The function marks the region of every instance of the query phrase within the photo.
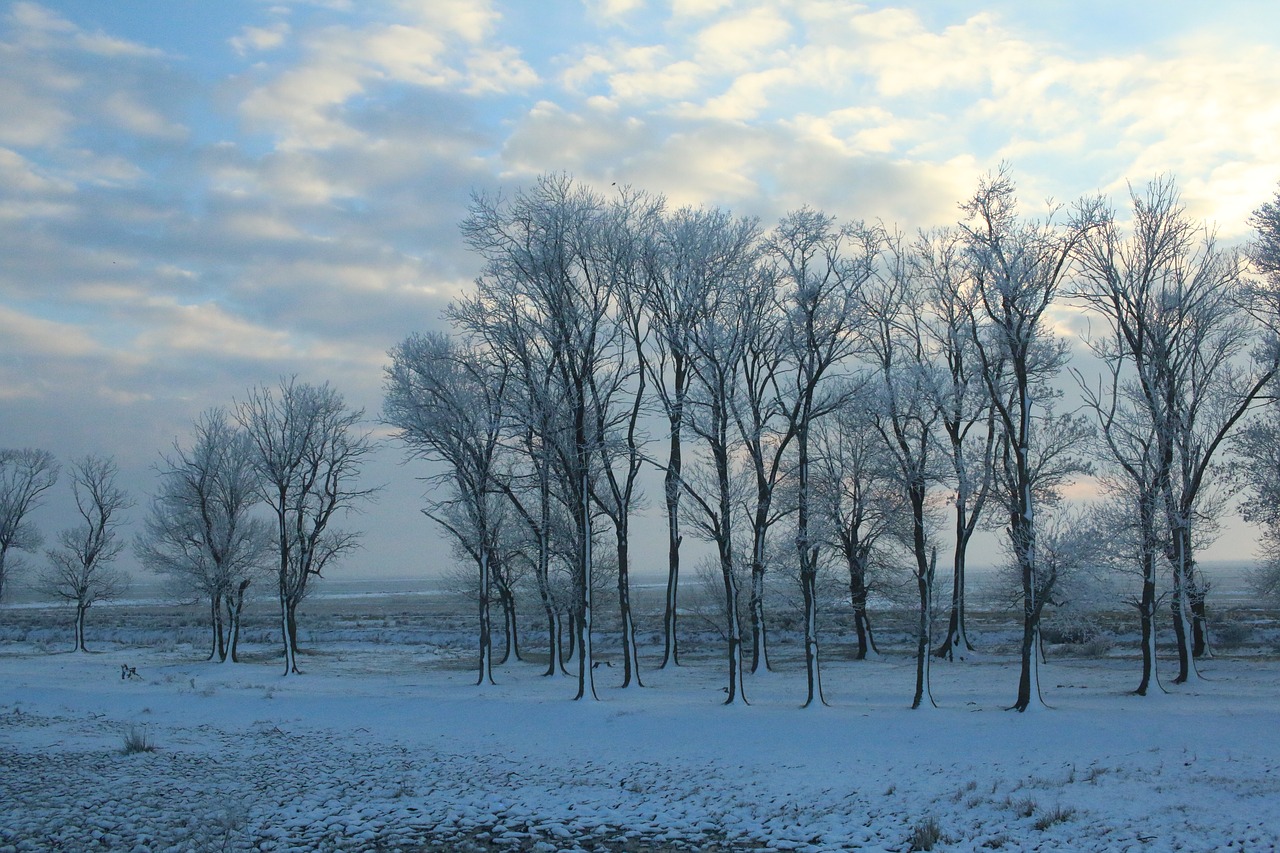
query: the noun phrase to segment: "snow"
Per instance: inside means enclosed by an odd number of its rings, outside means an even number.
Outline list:
[[[933,693],[940,707],[911,711],[915,660],[907,653],[864,662],[823,661],[824,688],[831,707],[798,708],[806,692],[800,657],[775,654],[784,670],[744,681],[750,706],[724,707],[724,663],[684,637],[685,667],[642,671],[645,689],[620,690],[621,666],[596,671],[600,701],[573,702],[574,678],[544,678],[539,663],[496,666],[497,685],[480,686],[454,639],[438,645],[324,641],[299,657],[304,676],[284,678],[268,646],[253,646],[254,660],[236,665],[204,662],[199,647],[106,645],[94,653],[57,653],[23,640],[0,645],[0,850],[90,849],[133,850],[575,850],[713,849],[729,850],[908,850],[917,827],[936,820],[943,850],[1258,850],[1280,846],[1280,662],[1261,656],[1207,660],[1200,681],[1145,698],[1130,695],[1140,673],[1137,657],[1051,660],[1040,672],[1049,710],[1029,715],[1006,711],[1017,689],[1017,661],[999,653],[933,666]],[[123,740],[132,727],[146,732],[156,751],[124,754]],[[646,645],[640,662],[650,668],[662,649]],[[135,667],[141,678],[121,680],[121,664]]]

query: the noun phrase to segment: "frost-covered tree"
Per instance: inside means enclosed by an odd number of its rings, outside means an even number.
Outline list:
[[[702,537],[714,543],[721,584],[728,666],[725,704],[745,703],[741,620],[739,610],[739,580],[735,544],[734,511],[740,500],[738,484],[734,476],[733,457],[741,444],[734,430],[732,414],[738,389],[737,377],[745,336],[742,305],[727,289],[708,293],[708,304],[699,307],[690,339],[693,379],[687,401],[687,424],[692,435],[700,442],[706,455],[686,470],[680,484],[693,503],[693,525]]]
[[[365,412],[348,408],[341,394],[326,383],[318,385],[283,378],[277,388],[255,387],[236,408],[235,416],[253,444],[252,458],[263,499],[273,516],[285,675],[298,673],[297,608],[307,594],[310,582],[358,544],[358,534],[331,527],[333,521],[372,497],[373,490],[357,486],[361,465],[373,448],[371,435],[358,429]]]
[[[930,691],[933,585],[937,550],[931,539],[928,499],[930,490],[940,481],[942,469],[937,458],[934,432],[942,415],[939,373],[931,362],[924,327],[924,301],[918,279],[913,277],[911,261],[899,235],[889,235],[883,261],[872,280],[863,288],[862,311],[868,318],[864,346],[872,366],[871,422],[884,443],[897,489],[901,492],[909,518],[906,545],[913,558],[918,600],[916,679],[912,708],[935,704]]]
[[[794,434],[796,492],[796,548],[804,610],[804,645],[807,679],[806,708],[822,699],[817,631],[817,574],[819,565],[820,537],[811,536],[810,525],[812,511],[811,454],[813,431],[818,420],[840,410],[848,385],[837,381],[856,351],[863,319],[859,297],[862,286],[870,277],[883,240],[880,229],[860,223],[838,226],[833,218],[807,207],[787,214],[767,238],[763,252],[773,266],[780,287],[781,337],[788,368],[777,384],[784,404],[788,432]]]
[[[95,603],[116,598],[128,588],[128,576],[112,564],[126,545],[120,534],[125,512],[133,505],[127,494],[118,484],[118,469],[115,462],[108,458],[89,456],[72,462],[68,471],[79,521],[76,526],[61,531],[57,538],[57,546],[47,551],[48,565],[37,583],[41,590],[73,605],[75,609],[74,650],[85,651],[85,620],[88,609]]]
[[[751,628],[751,673],[769,669],[767,623],[765,609],[766,571],[769,564],[768,555],[776,550],[770,538],[773,527],[796,511],[794,501],[779,499],[780,490],[788,486],[786,479],[790,472],[792,443],[796,434],[788,415],[790,409],[779,389],[787,363],[787,348],[782,345],[783,325],[777,268],[758,264],[755,272],[745,271],[735,289],[741,302],[744,327],[743,351],[739,371],[739,389],[733,410],[745,457],[744,468],[755,487],[746,507],[746,519],[751,531],[748,611]]]
[[[497,482],[500,449],[507,423],[504,401],[509,375],[481,351],[460,345],[441,333],[411,336],[390,351],[391,363],[386,369],[383,420],[398,430],[397,436],[407,447],[411,456],[444,463],[444,470],[431,479],[444,490],[432,492],[425,513],[450,534],[474,562],[478,572],[479,633],[478,684],[492,683],[491,598],[495,562],[499,561],[505,499]]]
[[[966,578],[968,545],[984,520],[993,481],[994,452],[996,444],[995,415],[981,370],[969,317],[974,293],[962,231],[949,228],[922,233],[912,247],[909,262],[924,304],[922,327],[930,357],[939,375],[933,385],[939,412],[939,420],[950,460],[954,512],[952,562],[952,589],[946,634],[933,655],[950,660],[963,660],[973,649],[966,627]],[[1004,366],[997,361],[990,367],[1000,373]]]
[[[711,292],[750,287],[758,228],[754,219],[734,218],[729,212],[714,208],[682,208],[663,217],[651,238],[643,307],[651,330],[649,352],[645,362],[655,396],[668,425],[668,447],[663,468],[668,537],[668,574],[664,607],[664,648],[661,666],[678,664],[677,617],[681,543],[681,500],[688,399],[691,380],[691,337],[702,306],[707,305]]]
[[[1276,372],[1278,349],[1268,344],[1249,354],[1259,329],[1245,306],[1247,296],[1239,253],[1218,247],[1210,229],[1187,218],[1172,179],[1153,180],[1143,196],[1132,192],[1133,234],[1125,239],[1108,210],[1100,226],[1089,231],[1079,250],[1083,299],[1108,322],[1109,334],[1094,340],[1094,349],[1108,367],[1093,408],[1111,410],[1135,436],[1151,431],[1152,446],[1117,447],[1110,455],[1120,465],[1117,449],[1148,469],[1128,471],[1131,481],[1137,473],[1153,478],[1160,497],[1165,532],[1163,547],[1172,575],[1171,607],[1179,652],[1178,684],[1194,674],[1194,658],[1204,651],[1204,609],[1207,587],[1195,560],[1196,542],[1213,506],[1214,460],[1223,442]],[[1119,394],[1120,404],[1095,405]]]
[[[217,408],[204,412],[194,423],[194,439],[188,449],[175,442],[172,453],[164,456],[159,470],[160,482],[134,549],[141,563],[153,572],[171,578],[184,593],[201,593],[209,603],[212,634],[210,658],[237,660],[240,619],[247,589],[254,580],[269,572],[272,534],[269,522],[252,514],[261,497],[257,471],[253,462],[253,447],[246,432],[236,427],[223,409]]]
[[[816,511],[822,518],[828,546],[844,567],[857,642],[856,660],[864,660],[870,651],[877,651],[868,610],[869,597],[879,586],[889,560],[887,544],[897,537],[902,520],[910,516],[888,449],[874,425],[872,415],[878,401],[877,388],[866,376],[861,379],[839,414],[820,423],[816,443]]]
[[[50,452],[33,448],[18,449],[0,449],[0,601],[3,601],[10,579],[22,565],[12,551],[34,552],[43,544],[43,537],[27,516],[41,505],[44,493],[56,483],[60,469]]]
[[[578,698],[595,697],[591,645],[597,509],[591,487],[602,466],[599,407],[617,404],[605,391],[618,371],[627,330],[619,318],[612,254],[607,245],[627,204],[626,195],[613,203],[564,175],[547,175],[509,197],[476,195],[461,228],[467,244],[485,260],[476,294],[460,317],[506,360],[520,365],[530,424],[544,431],[536,437],[544,448],[555,485],[551,491],[573,521],[570,547],[573,554]]]
[[[1038,433],[1047,447],[1057,444],[1052,435],[1056,425],[1045,416],[1046,404],[1054,396],[1046,382],[1062,367],[1066,354],[1065,346],[1055,338],[1047,314],[1069,272],[1072,255],[1083,236],[1094,227],[1096,216],[1084,207],[1069,223],[1025,220],[1017,212],[1016,188],[1006,169],[983,178],[975,195],[962,206],[966,216],[963,228],[975,289],[970,315],[975,348],[1002,438],[997,462],[999,496],[1008,514],[1010,542],[1021,577],[1023,629],[1019,686],[1013,709],[1023,711],[1041,701],[1036,663],[1040,650],[1039,624],[1045,600],[1040,591],[1044,578],[1039,567],[1036,537],[1037,464],[1032,449]]]

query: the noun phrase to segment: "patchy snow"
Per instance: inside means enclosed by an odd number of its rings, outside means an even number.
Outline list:
[[[477,687],[455,649],[421,645],[328,642],[300,658],[305,675],[285,677],[264,646],[255,661],[233,665],[202,662],[199,649],[115,647],[93,654],[54,653],[25,641],[0,645],[0,850],[96,849],[129,850],[651,849],[910,850],[916,829],[934,820],[943,838],[935,849],[1152,851],[1259,850],[1280,846],[1280,662],[1264,659],[1207,661],[1200,681],[1146,699],[1129,694],[1139,675],[1134,659],[1052,661],[1041,670],[1049,711],[1022,715],[1003,710],[1017,691],[1017,662],[994,655],[932,668],[937,709],[909,710],[915,663],[907,656],[823,665],[828,708],[799,709],[805,692],[803,664],[745,682],[749,707],[722,707],[724,672],[719,659],[702,659],[673,670],[641,672],[647,688],[620,690],[621,667],[596,671],[600,702],[573,702],[574,680],[540,677],[543,667],[531,662],[497,667],[498,686]],[[156,750],[125,754],[123,741],[131,729],[146,733]],[[136,668],[140,678],[121,680],[122,663]],[[641,663],[650,665],[661,649],[646,648]]]

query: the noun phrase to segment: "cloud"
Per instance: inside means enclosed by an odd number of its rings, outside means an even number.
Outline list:
[[[267,27],[247,26],[242,29],[239,34],[230,40],[231,47],[241,56],[245,56],[251,53],[268,51],[279,47],[284,44],[291,31],[290,25],[283,21],[278,21]]]

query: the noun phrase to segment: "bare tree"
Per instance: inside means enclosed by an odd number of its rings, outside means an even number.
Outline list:
[[[733,410],[746,458],[745,464],[755,487],[745,510],[751,533],[751,564],[748,609],[751,627],[751,673],[769,669],[767,624],[765,606],[767,556],[773,549],[769,537],[773,527],[796,511],[794,500],[778,501],[778,492],[790,472],[792,443],[796,435],[788,404],[780,388],[787,365],[788,348],[783,345],[784,315],[778,298],[779,272],[773,265],[756,264],[757,269],[745,272],[735,289],[741,302],[744,327],[743,349],[739,372],[740,389]]]
[[[32,448],[19,449],[0,449],[0,601],[2,601],[10,578],[22,565],[10,551],[35,552],[44,542],[40,532],[28,519],[28,514],[41,505],[44,493],[56,483],[60,468],[49,451]]]
[[[92,604],[118,597],[128,586],[128,577],[112,564],[125,547],[119,531],[124,522],[123,515],[133,504],[125,492],[117,483],[118,470],[114,461],[108,458],[87,456],[72,463],[69,470],[76,509],[82,522],[59,533],[56,547],[47,551],[48,567],[40,577],[39,586],[42,590],[72,604],[75,609],[75,650],[85,651],[85,615]]]
[[[868,611],[869,596],[878,588],[878,577],[884,571],[885,543],[896,537],[901,519],[910,515],[884,443],[871,418],[878,399],[874,386],[865,378],[857,382],[858,393],[851,395],[838,415],[820,423],[816,441],[816,507],[823,520],[829,546],[839,557],[845,568],[857,642],[856,660],[864,660],[870,651],[877,651]]]
[[[358,534],[330,527],[335,515],[346,514],[374,495],[374,490],[355,486],[363,460],[374,447],[368,433],[357,431],[365,412],[347,408],[342,396],[327,383],[316,385],[283,378],[277,388],[253,387],[236,409],[236,418],[250,437],[262,496],[274,516],[278,569],[277,574],[286,675],[298,673],[297,608],[307,594],[310,581],[358,544]]]
[[[995,415],[980,367],[969,318],[974,294],[963,235],[958,229],[943,229],[921,234],[913,246],[910,258],[911,272],[922,289],[925,311],[922,327],[932,359],[941,373],[934,385],[942,428],[946,437],[954,483],[954,534],[952,556],[952,590],[947,633],[933,655],[950,660],[963,660],[973,649],[966,627],[966,575],[968,546],[983,520],[992,484],[996,441]],[[1004,366],[997,362],[991,368],[1000,373]]]
[[[739,447],[732,414],[738,389],[737,376],[745,337],[741,303],[728,289],[708,292],[708,303],[698,309],[690,340],[693,380],[687,400],[688,429],[702,442],[708,458],[699,465],[687,468],[680,484],[695,506],[694,525],[703,537],[714,543],[720,573],[728,666],[725,704],[745,703],[742,634],[739,606],[738,562],[735,553],[733,515],[739,498],[731,459]]]
[[[253,580],[269,572],[272,537],[269,522],[251,514],[261,498],[257,471],[253,462],[253,447],[247,434],[233,425],[224,409],[216,408],[205,412],[195,421],[193,445],[187,450],[175,442],[172,454],[163,457],[160,486],[152,500],[142,533],[135,542],[135,551],[142,564],[158,574],[173,577],[184,590],[200,592],[209,600],[212,635],[210,658],[237,661],[239,630],[245,593]]]
[[[918,602],[916,682],[912,708],[935,704],[930,689],[933,584],[937,549],[931,542],[928,506],[928,491],[941,480],[942,471],[935,458],[934,431],[942,415],[940,376],[930,361],[924,327],[924,303],[918,281],[912,277],[910,259],[899,235],[890,235],[884,263],[862,293],[862,311],[868,318],[864,344],[874,367],[875,398],[871,405],[871,421],[883,440],[892,464],[893,474],[909,513],[910,525],[906,543],[914,559]]]
[[[1013,709],[1023,711],[1041,699],[1038,679],[1039,625],[1044,603],[1036,543],[1036,463],[1032,452],[1036,433],[1052,433],[1052,423],[1041,416],[1045,400],[1053,399],[1045,381],[1062,367],[1066,347],[1055,339],[1046,315],[1068,273],[1073,252],[1085,234],[1094,227],[1095,215],[1085,208],[1067,225],[1023,220],[1018,215],[1015,186],[1006,169],[997,173],[983,178],[975,195],[962,206],[967,216],[963,229],[975,281],[975,296],[970,314],[976,351],[1002,436],[999,458],[1001,496],[1010,516],[1010,541],[1022,579],[1023,617],[1020,681]]]
[[[627,330],[618,320],[617,294],[606,241],[626,199],[613,204],[564,175],[548,175],[510,198],[476,195],[461,228],[468,245],[486,261],[473,305],[490,309],[484,316],[464,314],[470,325],[509,360],[527,366],[520,375],[531,379],[524,389],[532,409],[531,422],[547,430],[536,438],[544,444],[556,482],[553,492],[573,519],[576,650],[579,698],[596,698],[592,668],[592,600],[596,510],[591,484],[600,473],[602,440],[596,406],[606,404],[605,388],[618,368]]]
[[[707,303],[709,291],[735,287],[746,280],[758,229],[755,220],[733,218],[728,212],[717,209],[683,208],[663,218],[652,240],[643,306],[652,332],[651,355],[644,361],[658,401],[668,423],[668,450],[664,470],[664,488],[668,533],[668,575],[664,608],[664,649],[661,667],[678,664],[677,616],[681,542],[680,507],[682,492],[683,446],[687,401],[691,379],[691,337],[699,308]]]
[[[859,291],[871,275],[882,241],[880,230],[860,223],[838,228],[833,218],[807,207],[787,214],[766,240],[765,253],[776,265],[778,279],[784,289],[780,300],[784,314],[782,338],[790,365],[787,378],[779,385],[786,404],[787,429],[795,434],[796,470],[796,543],[804,608],[807,693],[805,708],[823,700],[818,657],[816,584],[820,542],[809,534],[811,509],[810,458],[812,431],[817,420],[840,409],[846,387],[831,381],[857,348],[861,322]]]
[[[1124,395],[1123,409],[1109,403],[1106,409],[1126,418],[1128,430],[1151,431],[1152,448],[1128,447],[1129,460],[1149,467],[1128,472],[1154,478],[1164,514],[1164,551],[1174,578],[1171,605],[1179,652],[1179,673],[1173,682],[1182,683],[1194,673],[1194,658],[1205,651],[1203,620],[1207,587],[1193,556],[1200,529],[1212,514],[1213,459],[1225,439],[1277,371],[1277,348],[1261,347],[1248,365],[1242,363],[1258,330],[1245,305],[1241,260],[1236,252],[1219,249],[1210,230],[1187,219],[1171,178],[1153,180],[1144,196],[1131,192],[1135,233],[1126,241],[1120,235],[1109,212],[1100,228],[1090,232],[1079,253],[1084,283],[1081,296],[1110,324],[1110,334],[1093,345],[1108,366],[1110,393],[1104,387],[1098,396]]]
[[[653,269],[651,239],[661,220],[664,201],[623,187],[600,226],[599,253],[603,256],[599,274],[605,275],[616,305],[613,321],[622,328],[612,370],[597,371],[590,380],[591,406],[596,421],[595,430],[600,437],[600,477],[591,481],[592,497],[613,527],[623,664],[622,688],[641,684],[630,593],[631,516],[639,501],[638,478],[644,458],[644,435],[640,425],[651,372],[647,365],[648,340],[653,335],[648,313],[642,307],[650,273]]]
[[[454,537],[460,547],[472,558],[478,571],[479,609],[479,684],[493,683],[490,602],[495,563],[499,558],[503,494],[496,484],[501,443],[507,425],[504,400],[508,376],[501,367],[491,364],[481,352],[457,345],[443,334],[413,335],[391,351],[391,364],[387,367],[383,419],[394,427],[413,457],[443,461],[446,470],[431,479],[448,487],[445,498],[432,498],[424,512]]]

